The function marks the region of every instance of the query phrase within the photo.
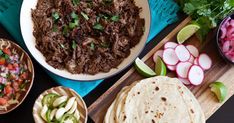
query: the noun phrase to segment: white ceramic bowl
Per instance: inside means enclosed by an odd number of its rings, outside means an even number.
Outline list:
[[[116,68],[111,69],[109,72],[105,73],[100,72],[100,73],[94,75],[84,74],[72,74],[70,73],[66,70],[62,70],[56,69],[49,65],[45,60],[45,58],[41,52],[35,47],[36,43],[35,39],[33,35],[33,23],[31,14],[31,10],[36,8],[37,0],[24,0],[22,5],[20,19],[20,23],[22,35],[25,43],[28,49],[34,58],[45,68],[51,72],[59,76],[69,79],[73,80],[88,81],[103,79],[114,75],[122,71],[123,70],[133,62],[143,49],[145,45],[149,33],[150,25],[150,12],[149,7],[148,0],[135,0],[136,5],[142,8],[142,12],[140,14],[141,17],[145,19],[145,31],[140,41],[135,47],[131,49],[131,52],[129,56]]]

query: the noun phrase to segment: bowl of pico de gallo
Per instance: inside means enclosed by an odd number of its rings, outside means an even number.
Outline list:
[[[27,53],[19,46],[11,41],[4,39],[0,39],[0,114],[4,114],[9,112],[13,110],[19,106],[24,100],[28,94],[32,86],[34,78],[34,68],[31,60]]]

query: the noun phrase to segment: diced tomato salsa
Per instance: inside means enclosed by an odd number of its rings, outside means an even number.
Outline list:
[[[17,100],[18,96],[20,95],[22,91],[24,91],[26,86],[29,81],[28,74],[28,69],[26,64],[22,61],[20,61],[20,57],[18,53],[10,51],[12,50],[5,48],[4,49],[0,49],[0,106],[3,106],[7,104],[9,100]]]

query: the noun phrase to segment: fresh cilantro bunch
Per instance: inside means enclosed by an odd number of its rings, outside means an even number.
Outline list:
[[[203,40],[211,29],[216,27],[220,21],[224,18],[234,10],[234,0],[178,0],[179,3],[185,13],[191,16],[194,21],[192,22],[198,24],[201,28],[197,33],[198,37],[202,40]]]

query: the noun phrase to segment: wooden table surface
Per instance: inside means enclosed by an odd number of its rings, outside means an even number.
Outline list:
[[[32,114],[32,109],[34,102],[40,93],[41,93],[45,90],[55,86],[58,86],[45,72],[39,64],[34,60],[33,61],[35,69],[35,78],[33,86],[29,94],[23,103],[15,110],[7,114],[3,115],[0,116],[0,123],[15,123],[19,122],[24,123],[32,123],[34,122]],[[232,96],[215,114],[208,119],[207,123],[234,123],[234,97]],[[91,104],[101,95],[112,85],[130,68],[127,68],[126,70],[111,78],[107,79],[102,83],[88,95],[84,97],[84,99],[88,107]],[[161,40],[174,28],[178,25],[179,22],[173,24],[169,26],[162,31],[146,46],[144,50],[141,54],[140,57],[144,56],[147,52],[151,49]],[[0,25],[0,38],[4,38],[8,39],[13,40],[9,33],[7,33],[5,29]],[[180,20],[184,19],[183,15],[182,17],[181,15]],[[92,123],[92,122],[89,118],[88,123]]]

